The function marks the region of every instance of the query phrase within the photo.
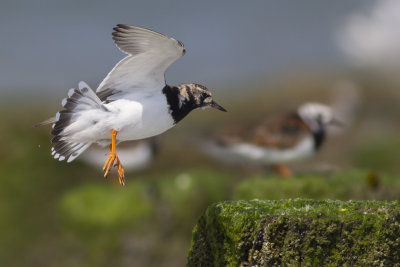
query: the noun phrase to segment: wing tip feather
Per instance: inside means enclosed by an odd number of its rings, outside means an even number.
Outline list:
[[[132,27],[126,24],[117,24],[117,27],[113,28],[115,29],[119,28],[128,29]]]

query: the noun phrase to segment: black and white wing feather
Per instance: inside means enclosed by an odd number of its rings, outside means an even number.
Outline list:
[[[150,30],[134,26],[118,24],[114,29],[113,35],[113,39],[115,43],[120,50],[128,55],[117,64],[106,77],[99,86],[96,91],[98,93],[111,88],[117,92],[128,94],[156,90],[161,90],[165,85],[164,73],[168,67],[185,53],[184,47],[182,43],[174,39]]]

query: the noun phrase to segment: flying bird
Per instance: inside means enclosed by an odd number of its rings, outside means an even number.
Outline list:
[[[256,125],[248,127],[234,127],[215,135],[211,138],[206,138],[196,139],[201,149],[206,153],[219,160],[229,163],[237,164],[246,163],[255,163],[269,166],[275,171],[284,176],[292,176],[291,170],[284,164],[288,162],[312,156],[320,149],[326,139],[327,127],[332,124],[342,125],[333,115],[333,110],[328,106],[317,103],[307,103],[302,105],[295,111],[268,119]]]
[[[182,42],[145,28],[119,24],[114,29],[112,37],[117,47],[126,55],[108,74],[94,92],[85,82],[79,82],[78,88],[69,89],[68,97],[62,100],[63,109],[56,116],[36,125],[38,126],[53,123],[51,132],[53,136],[51,153],[55,159],[71,162],[94,143],[109,147],[110,151],[103,167],[105,178],[113,166],[117,168],[120,185],[125,185],[125,178],[124,169],[116,151],[117,144],[124,141],[142,139],[158,135],[173,127],[194,109],[211,107],[223,111],[227,111],[214,101],[210,91],[204,86],[193,83],[184,84],[173,86],[166,84],[164,75],[167,68],[179,58],[186,53]]]

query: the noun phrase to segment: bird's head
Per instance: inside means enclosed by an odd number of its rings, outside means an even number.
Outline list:
[[[211,92],[204,86],[197,84],[192,83],[188,84],[182,84],[178,86],[179,90],[179,99],[180,107],[190,105],[193,109],[200,108],[206,108],[210,107],[226,112],[224,108],[215,102],[212,97]]]
[[[300,116],[307,124],[313,132],[324,130],[327,126],[332,124],[341,125],[341,124],[338,120],[334,118],[333,111],[329,106],[317,103],[307,103],[300,106],[298,110],[298,113]]]

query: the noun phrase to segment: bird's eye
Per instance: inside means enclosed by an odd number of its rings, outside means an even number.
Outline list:
[[[212,98],[210,97],[206,97],[203,102],[206,103],[211,103],[212,102]]]

